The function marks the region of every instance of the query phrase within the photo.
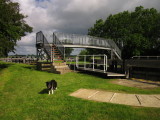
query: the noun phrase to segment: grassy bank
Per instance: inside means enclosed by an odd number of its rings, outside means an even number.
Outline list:
[[[132,93],[151,94],[153,93],[160,94],[160,89],[146,90],[141,89],[122,86],[109,83],[110,79],[107,79],[85,74],[79,73],[69,73],[64,75],[60,75],[51,73],[44,72],[33,70],[35,69],[28,65],[16,64],[10,64],[0,63],[0,120],[26,120],[44,120],[48,119],[55,120],[159,120],[160,116],[160,108],[152,108],[134,107],[123,105],[114,104],[108,103],[103,103],[85,100],[69,96],[69,94],[81,88],[101,89],[111,91],[123,92]],[[55,79],[58,83],[58,89],[54,95],[48,95],[46,89],[45,82],[50,80]]]

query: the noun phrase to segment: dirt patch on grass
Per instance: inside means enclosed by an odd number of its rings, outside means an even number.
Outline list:
[[[141,82],[143,81],[139,81],[127,79],[117,79],[119,80],[115,80],[110,83],[112,83],[120,85],[122,85],[130,87],[134,87],[144,89],[153,89],[159,87],[160,87],[160,84],[158,83],[152,83],[145,81]]]

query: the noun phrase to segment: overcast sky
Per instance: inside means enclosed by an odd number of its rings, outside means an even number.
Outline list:
[[[127,10],[132,11],[138,6],[144,6],[144,8],[151,8],[153,7],[160,11],[160,0],[11,0],[20,4],[20,9],[23,14],[28,16],[25,20],[29,25],[33,27],[33,32],[24,37],[18,42],[16,50],[16,54],[21,54],[19,55],[26,54],[34,54],[36,53],[35,42],[36,32],[41,31],[57,31],[69,33],[87,34],[87,30],[94,24],[96,20],[102,18],[102,19],[106,19],[110,14],[114,14]]]

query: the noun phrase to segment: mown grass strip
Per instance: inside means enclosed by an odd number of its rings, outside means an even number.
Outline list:
[[[69,73],[62,75],[38,71],[33,69],[32,66],[20,64],[13,64],[4,69],[0,71],[1,72],[0,77],[0,82],[3,82],[3,86],[0,90],[0,119],[5,120],[9,120],[14,119],[18,120],[27,119],[42,120],[46,119],[59,120],[159,120],[160,116],[160,108],[152,108],[134,107],[123,105],[114,104],[108,103],[104,103],[92,101],[85,100],[69,96],[69,94],[81,88],[99,89],[111,91],[131,93],[138,93],[145,94],[160,93],[160,89],[149,90],[145,90],[117,85],[109,83],[110,79],[107,79],[91,75],[80,73]],[[45,82],[54,78],[58,83],[58,90],[52,95],[48,95],[46,90]]]

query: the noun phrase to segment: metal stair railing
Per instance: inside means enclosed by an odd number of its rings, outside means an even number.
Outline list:
[[[113,50],[113,51],[121,61],[121,51],[117,45],[114,41],[110,39],[105,39],[109,41],[108,42]]]
[[[45,52],[48,58],[49,61],[51,58],[51,47],[47,40],[45,36],[42,32],[43,31],[41,31],[37,33],[37,38],[36,36],[37,40],[36,38],[36,44],[41,44],[41,48],[44,48],[44,52]]]
[[[104,47],[112,49],[115,54],[116,54],[119,59],[121,59],[121,51],[113,40],[109,39],[107,39],[96,37],[91,36],[87,35],[83,35],[73,34],[61,33],[57,32],[53,34],[57,37],[54,39],[58,39],[59,42],[61,42],[61,44],[76,45],[84,45],[89,46]]]
[[[54,32],[53,34],[53,43],[57,48],[62,56],[63,60],[65,57],[65,49],[63,45],[59,39],[58,38],[56,34]]]
[[[43,45],[43,35],[41,31],[39,32],[37,32],[36,35],[36,44],[42,43]]]

